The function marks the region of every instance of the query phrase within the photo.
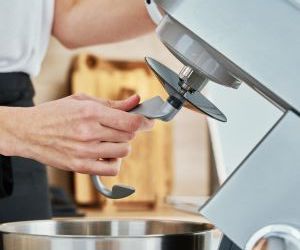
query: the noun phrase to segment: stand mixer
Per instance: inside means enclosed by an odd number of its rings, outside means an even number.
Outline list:
[[[237,89],[241,83],[247,84],[277,107],[283,111],[283,115],[234,172],[217,192],[198,212],[204,216],[223,232],[224,236],[219,249],[225,250],[242,249],[300,249],[300,211],[298,207],[300,203],[300,197],[297,192],[300,178],[300,132],[300,105],[299,90],[300,74],[299,70],[300,60],[300,0],[275,0],[271,2],[258,0],[247,1],[233,0],[222,1],[214,0],[159,0],[153,1],[147,0],[148,9],[154,20],[159,21],[156,34],[171,53],[185,65],[178,75],[154,59],[146,58],[146,62],[158,78],[169,95],[165,102],[159,97],[155,97],[143,103],[132,111],[152,119],[171,120],[184,105],[223,122],[227,121],[225,115],[213,104],[201,94],[201,90],[211,81],[229,87]]]

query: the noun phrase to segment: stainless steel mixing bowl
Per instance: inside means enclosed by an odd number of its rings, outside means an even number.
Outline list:
[[[211,243],[213,226],[209,224],[194,223],[175,221],[134,220],[113,220],[109,221],[97,220],[53,220],[49,221],[37,221],[8,223],[0,226],[2,250],[7,250],[209,250]]]

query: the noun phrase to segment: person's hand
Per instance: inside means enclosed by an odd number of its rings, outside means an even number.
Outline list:
[[[136,131],[152,129],[153,122],[139,115],[133,114],[126,112],[137,106],[140,100],[138,96],[134,96],[122,101],[105,101],[79,94],[67,97],[56,101],[50,102],[29,108],[10,108],[11,119],[5,130],[7,135],[7,154],[20,156],[33,159],[43,163],[60,169],[96,175],[114,175],[118,174],[120,163],[120,159],[128,155],[130,151],[129,141],[134,139]]]

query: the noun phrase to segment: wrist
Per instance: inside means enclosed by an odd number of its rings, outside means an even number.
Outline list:
[[[7,156],[24,156],[25,148],[24,142],[23,138],[25,133],[23,132],[26,130],[22,125],[22,118],[26,112],[24,112],[27,108],[9,107],[0,107],[0,139],[1,137],[0,144],[0,154]]]

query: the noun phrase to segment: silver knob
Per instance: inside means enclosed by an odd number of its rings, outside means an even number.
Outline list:
[[[246,246],[245,250],[300,250],[300,233],[299,229],[289,225],[271,225],[261,229],[254,234],[249,240]]]

